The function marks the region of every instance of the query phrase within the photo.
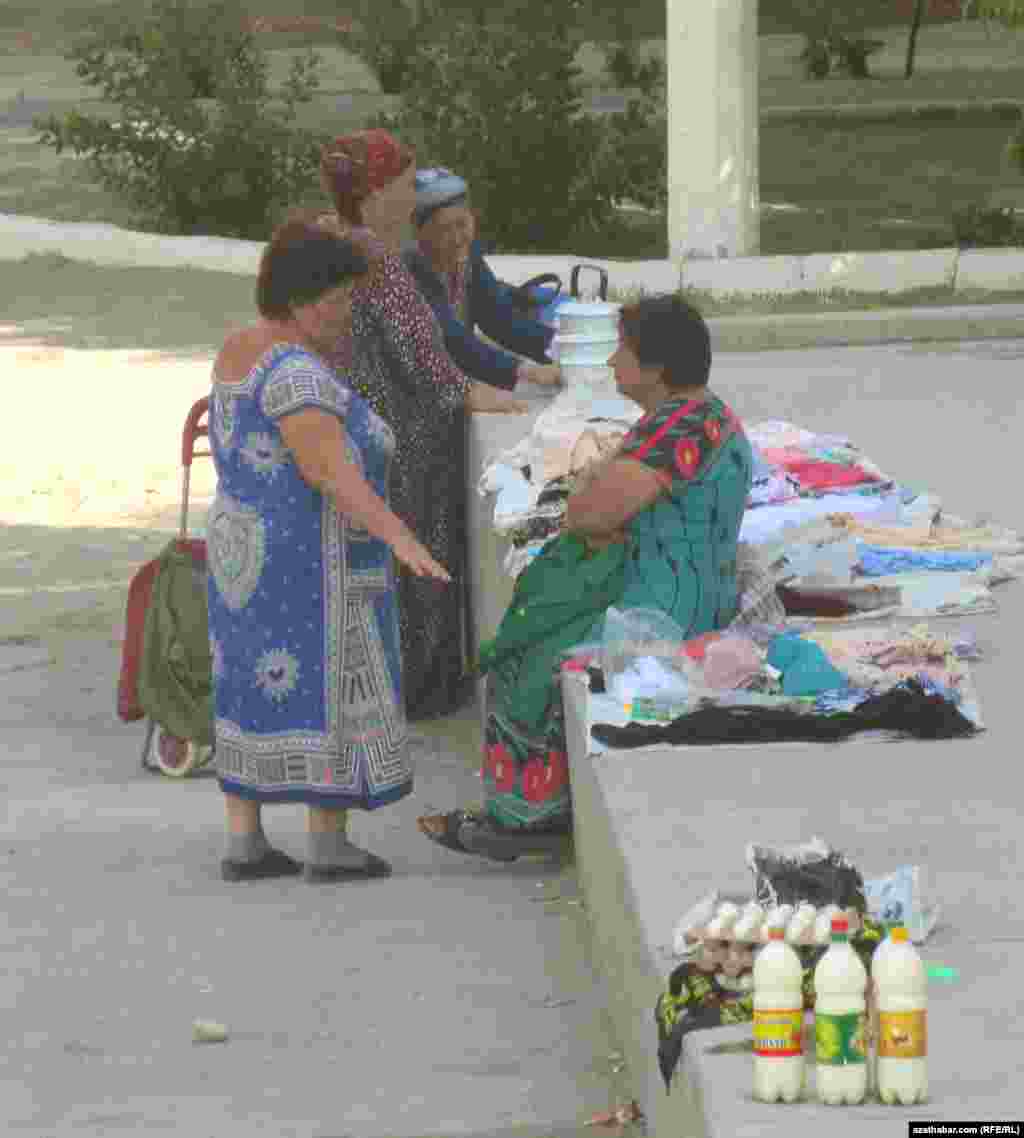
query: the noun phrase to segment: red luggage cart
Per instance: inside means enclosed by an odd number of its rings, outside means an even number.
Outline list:
[[[117,697],[117,714],[123,722],[133,722],[147,717],[138,697],[138,674],[143,647],[145,619],[160,561],[155,558],[142,567],[133,577],[128,594],[121,669]],[[141,761],[144,769],[179,778],[187,776],[203,768],[213,759],[213,748],[173,736],[149,718]],[[188,538],[188,517],[191,465],[194,457],[210,457],[210,451],[195,452],[196,438],[209,436],[208,416],[209,398],[203,398],[193,405],[185,422],[182,439],[182,484],[180,524],[176,547],[191,557],[197,571],[206,572],[206,541]]]

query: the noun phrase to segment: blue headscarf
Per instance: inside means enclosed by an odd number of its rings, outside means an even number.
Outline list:
[[[468,186],[464,180],[447,169],[441,168],[417,170],[415,178],[416,200],[414,220],[417,227],[422,227],[437,210],[450,206],[463,204],[467,198]]]

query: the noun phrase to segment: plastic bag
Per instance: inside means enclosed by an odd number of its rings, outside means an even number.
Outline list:
[[[926,909],[921,885],[922,873],[920,866],[904,866],[885,877],[865,882],[864,887],[869,915],[883,925],[903,924],[912,942],[920,943],[926,940],[936,925],[942,909],[937,902]]]
[[[867,909],[863,878],[856,868],[839,853],[831,849],[820,838],[813,838],[809,843],[787,848],[774,848],[749,844],[746,853],[746,861],[755,878],[755,899],[767,909],[786,904],[796,906],[805,902],[820,909],[832,904],[864,914]]]
[[[609,682],[617,674],[626,670],[632,661],[640,657],[657,657],[670,662],[677,658],[685,638],[685,632],[664,611],[653,609],[638,609],[621,610],[613,606],[606,611],[602,629],[602,664]],[[685,676],[685,670],[679,664],[676,669]]]
[[[697,942],[688,940],[686,935],[695,929],[703,929],[712,918],[721,898],[718,891],[713,891],[700,900],[678,921],[673,934],[673,952],[677,957],[685,956],[695,950]]]

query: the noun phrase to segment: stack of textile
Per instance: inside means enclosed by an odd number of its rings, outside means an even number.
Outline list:
[[[843,513],[826,516],[823,523],[789,531],[774,551],[783,555],[794,575],[778,590],[790,614],[850,622],[864,617],[895,616],[914,618],[934,616],[960,616],[994,612],[998,608],[990,587],[1019,577],[1024,569],[1024,544],[1019,535],[1002,527],[971,525],[962,519],[944,516],[936,506],[929,521],[912,510],[897,511],[888,524]]]
[[[551,538],[560,532],[568,498],[573,490],[576,476],[596,462],[606,459],[616,451],[628,431],[643,415],[639,406],[619,398],[579,403],[561,396],[537,418],[530,434],[487,466],[477,487],[480,495],[496,494],[493,527],[497,533],[509,539],[511,546],[503,567],[506,574],[515,579]]]
[[[748,428],[748,436],[769,472],[769,478],[783,478],[794,492],[778,500],[785,501],[792,497],[818,497],[831,493],[879,494],[893,489],[894,484],[845,437],[818,435],[783,421],[768,421]]]
[[[570,659],[564,666],[568,671],[600,663],[600,681],[590,696],[591,746],[594,751],[660,744],[704,744],[726,742],[844,741],[848,739],[947,738],[970,735],[982,729],[982,719],[967,660],[978,657],[973,643],[951,641],[921,624],[906,631],[888,625],[864,629],[821,629],[809,623],[799,630],[775,625],[752,625],[709,634],[681,644],[617,643],[614,650]],[[671,709],[668,714],[646,711],[639,722],[639,698],[627,703],[631,682],[647,707],[658,707],[658,691],[650,687],[652,675],[666,675],[663,706]],[[648,661],[662,662],[662,669],[648,667]]]
[[[899,486],[845,436],[820,435],[784,421],[766,421],[746,428],[754,448],[754,479],[740,533],[741,623],[807,617],[844,623],[900,617],[962,616],[996,611],[991,585],[1018,578],[1024,570],[1024,544],[1018,534],[995,525],[976,525],[944,515],[938,499]],[[613,455],[625,434],[642,414],[635,405],[617,399],[583,405],[559,399],[539,417],[529,437],[488,466],[479,486],[480,494],[497,493],[493,527],[511,543],[503,568],[514,579],[561,529],[567,500],[581,470]]]
[[[567,498],[573,490],[575,476],[592,464],[612,455],[631,426],[642,416],[639,407],[624,400],[612,399],[585,404],[559,399],[538,418],[530,434],[512,449],[498,456],[486,469],[477,488],[480,495],[496,494],[493,528],[512,543],[503,568],[514,579],[561,528]],[[841,511],[866,520],[883,520],[902,504],[901,491],[846,439],[817,435],[785,422],[770,421],[747,429],[755,450],[755,476],[741,539],[751,545],[777,538],[786,528]]]

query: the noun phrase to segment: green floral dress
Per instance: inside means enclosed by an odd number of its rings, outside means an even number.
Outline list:
[[[593,554],[577,536],[565,533],[553,538],[518,578],[512,601],[493,641],[481,649],[481,672],[487,674],[483,776],[488,818],[499,826],[534,830],[565,829],[572,814],[562,704],[558,678],[562,658],[572,647],[598,636],[608,607],[658,609],[668,614],[690,638],[728,625],[738,611],[736,561],[739,532],[752,479],[752,450],[738,418],[710,390],[702,400],[671,399],[643,417],[626,436],[619,457],[639,461],[657,474],[664,488],[662,495],[628,522],[626,541]]]

